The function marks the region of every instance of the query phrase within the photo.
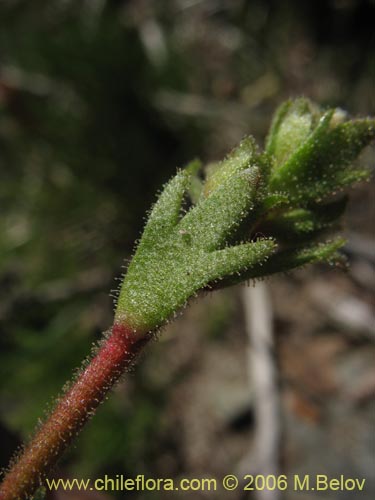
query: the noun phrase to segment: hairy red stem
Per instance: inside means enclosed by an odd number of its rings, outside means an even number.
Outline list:
[[[125,325],[115,323],[110,334],[86,368],[84,368],[75,381],[59,400],[54,410],[9,470],[0,486],[0,500],[19,500],[28,498],[41,483],[49,471],[102,401],[107,393],[134,359],[137,354],[150,337],[146,335],[141,338]]]

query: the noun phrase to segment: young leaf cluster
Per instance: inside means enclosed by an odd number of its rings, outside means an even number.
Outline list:
[[[347,120],[344,111],[332,109],[323,112],[305,98],[283,103],[276,113],[267,138],[264,152],[259,151],[253,138],[245,138],[222,163],[210,164],[205,170],[205,178],[201,175],[199,162],[195,161],[184,170],[180,170],[164,188],[152,210],[120,291],[115,320],[129,324],[136,330],[142,331],[155,329],[162,324],[201,289],[224,286],[286,270],[317,261],[335,261],[343,241],[340,237],[333,241],[315,242],[327,229],[337,224],[346,207],[346,196],[336,194],[356,182],[367,177],[369,172],[353,167],[353,162],[362,150],[375,137],[375,121],[368,119]],[[189,191],[193,202],[184,213],[182,207]]]

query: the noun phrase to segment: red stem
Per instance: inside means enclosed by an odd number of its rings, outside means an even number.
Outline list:
[[[141,338],[125,325],[115,323],[110,334],[91,361],[57,403],[52,413],[20,455],[11,466],[0,487],[0,500],[21,500],[29,497],[41,483],[49,471],[101,402],[107,393],[134,359],[137,354],[150,337],[148,334]]]

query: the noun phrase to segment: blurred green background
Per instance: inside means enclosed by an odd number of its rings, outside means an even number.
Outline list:
[[[5,466],[16,445],[27,437],[73,370],[88,353],[91,345],[111,323],[113,304],[108,290],[116,289],[124,259],[131,256],[134,241],[141,233],[145,214],[159,189],[175,170],[197,156],[206,161],[219,159],[244,135],[252,132],[261,143],[275,107],[286,97],[304,95],[323,105],[342,107],[354,115],[375,114],[375,49],[373,25],[375,2],[368,0],[283,1],[207,0],[132,1],[4,0],[0,4],[0,420],[1,462]],[[178,477],[222,474],[250,448],[253,427],[251,401],[246,405],[246,364],[243,358],[243,317],[238,289],[224,291],[195,305],[165,332],[161,340],[150,347],[135,370],[113,394],[62,461],[56,474],[62,477],[95,477],[114,474]],[[302,306],[277,299],[307,289],[329,271],[315,268],[269,282],[274,294],[276,323],[280,334],[281,376],[287,386],[291,379],[302,377],[299,370],[282,369],[301,352],[287,351],[294,331],[308,352],[301,327]],[[349,356],[337,385],[346,387],[353,369],[361,384],[371,376],[370,363],[363,361],[373,347],[364,328],[349,336],[317,311],[307,329],[308,343],[315,332],[319,333],[323,352]],[[302,419],[299,445],[286,445],[285,467],[290,471],[300,455],[288,455],[291,447],[314,457],[313,445],[303,437],[317,432],[324,442],[337,422],[339,407],[327,408],[338,396],[326,390],[327,375],[308,398],[309,407],[289,418]],[[348,231],[356,233],[355,243],[373,241],[374,186],[365,184],[355,195],[349,214]],[[338,449],[346,471],[364,474],[371,455],[357,443],[368,440],[368,429],[348,443],[349,455]],[[329,279],[368,306],[374,284],[331,270]],[[373,404],[367,400],[344,416],[345,424],[362,430]],[[204,409],[204,394],[215,394],[214,417]],[[353,245],[347,249],[364,267],[373,257],[367,259]],[[158,493],[132,493],[128,498],[159,498]],[[295,406],[288,407],[290,394],[285,392],[286,421]],[[325,370],[319,348],[314,367]],[[336,457],[328,457],[329,464],[340,470]],[[74,498],[62,492],[49,498]],[[315,417],[320,404],[324,416]],[[114,493],[96,498],[116,498]]]

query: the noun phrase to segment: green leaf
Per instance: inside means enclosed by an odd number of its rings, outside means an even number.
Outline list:
[[[198,173],[202,166],[201,160],[195,159],[186,166],[185,169],[187,172],[191,174],[190,186],[188,191],[191,201],[195,204],[198,202],[202,194],[203,188],[203,181],[199,178]]]
[[[240,276],[233,276],[226,279],[220,283],[220,287],[231,286],[242,282],[246,280],[256,279],[281,272],[286,272],[305,265],[319,262],[323,262],[335,265],[344,261],[338,250],[345,244],[345,240],[341,238],[329,242],[321,243],[300,248],[295,248],[281,251],[274,254],[266,261],[253,266]]]
[[[281,104],[274,114],[270,128],[269,132],[266,139],[265,148],[268,154],[273,155],[275,154],[277,135],[283,121],[290,109],[292,105],[293,100],[288,100]]]
[[[271,274],[278,272],[285,272],[304,265],[319,262],[325,262],[334,264],[336,261],[342,259],[338,251],[345,243],[345,239],[341,238],[338,238],[332,241],[309,246],[299,249],[285,250],[275,255],[269,259],[265,268],[255,267],[251,270],[251,277],[258,277]]]
[[[198,247],[208,250],[223,247],[228,237],[233,233],[240,223],[255,207],[257,192],[260,176],[261,175],[257,167],[253,167],[241,171],[224,180],[208,197],[202,200],[186,214],[179,224],[179,229],[191,238],[192,243]]]
[[[207,198],[201,198],[197,204],[189,209],[185,216],[181,217],[181,203],[190,178],[189,172],[179,172],[165,187],[151,213],[142,238],[129,267],[119,295],[115,318],[119,322],[125,321],[136,330],[150,330],[156,328],[162,324],[181,307],[200,289],[205,287],[210,283],[235,273],[239,273],[255,263],[263,261],[274,251],[275,243],[271,240],[262,240],[232,247],[227,246],[231,235],[241,222],[255,207],[260,174],[258,167],[249,165],[244,169],[243,156],[237,156],[238,168],[233,168],[231,175],[224,176]]]
[[[152,246],[157,241],[162,240],[168,236],[179,220],[181,213],[181,205],[184,194],[189,185],[190,177],[190,172],[187,170],[180,170],[165,186],[159,198],[152,209],[145,227],[141,242],[142,247],[149,245]]]
[[[363,176],[363,173],[350,175],[350,171],[347,167],[353,162],[362,150],[375,136],[375,121],[370,119],[356,120],[340,124],[333,128],[329,127],[333,112],[332,110],[324,115],[314,132],[298,150],[290,157],[288,161],[273,173],[270,182],[271,191],[287,191],[292,202],[298,202],[302,204],[324,197],[344,187]]]
[[[266,152],[274,157],[275,163],[274,168],[277,168],[285,162],[300,146],[308,137],[313,129],[316,118],[315,113],[316,111],[310,101],[303,98],[292,101],[288,101],[280,107],[271,126],[271,129],[266,141]]]
[[[206,280],[207,283],[218,280],[224,280],[234,275],[241,276],[255,265],[266,262],[275,250],[277,246],[274,240],[270,239],[260,239],[256,241],[227,248],[212,253],[208,255],[207,269],[212,270],[211,278]]]
[[[326,136],[333,113],[333,110],[324,114],[315,130],[310,136],[294,153],[286,162],[273,172],[269,184],[271,191],[284,191],[288,192],[290,196],[298,196],[300,187],[301,179],[303,176],[314,175],[314,168],[319,169],[322,156],[320,152],[321,144]]]
[[[347,197],[345,196],[340,199],[321,205],[312,205],[308,208],[299,208],[288,210],[280,214],[271,214],[269,218],[262,224],[261,231],[265,234],[271,234],[280,241],[287,242],[293,241],[297,243],[303,240],[316,238],[322,231],[332,226],[341,216],[344,212],[347,205]]]
[[[226,159],[219,163],[213,164],[210,165],[207,173],[206,181],[204,185],[204,196],[207,197],[217,188],[224,183],[233,175],[249,167],[251,164],[254,165],[254,159],[258,156],[257,149],[254,139],[251,137],[245,137],[237,147],[233,149]]]

